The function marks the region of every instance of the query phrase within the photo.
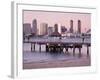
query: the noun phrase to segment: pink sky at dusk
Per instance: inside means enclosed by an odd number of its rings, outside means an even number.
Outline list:
[[[67,27],[68,31],[70,27],[70,20],[73,20],[73,25],[74,31],[77,31],[77,21],[80,20],[81,20],[81,28],[82,32],[85,32],[86,29],[86,31],[91,28],[91,14],[85,13],[69,13],[65,12],[67,13],[59,12],[53,12],[39,11],[26,11],[28,10],[24,11],[23,19],[24,21],[22,22],[27,23],[28,23],[32,24],[32,20],[36,19],[37,21],[38,29],[40,29],[40,24],[43,23],[48,23],[48,26],[52,26],[53,28],[54,24],[58,23],[56,24],[61,25]]]

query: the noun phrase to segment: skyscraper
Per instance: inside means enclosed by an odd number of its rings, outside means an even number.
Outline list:
[[[60,37],[61,35],[58,31],[58,24],[55,24],[54,27],[54,32],[49,36],[56,37]]]
[[[23,33],[26,34],[31,34],[31,24],[29,23],[24,23],[23,26]]]
[[[53,27],[48,27],[48,35],[51,35],[53,32]]]
[[[48,33],[48,24],[46,23],[41,23],[40,26],[40,35],[47,35]]]
[[[61,24],[58,24],[58,31],[61,35]]]
[[[70,33],[73,33],[73,20],[70,20]]]
[[[82,21],[78,20],[78,33],[81,33],[81,22]]]
[[[35,35],[37,35],[37,20],[35,18],[32,22],[32,33]]]
[[[54,27],[54,32],[58,32],[58,24],[55,24]]]

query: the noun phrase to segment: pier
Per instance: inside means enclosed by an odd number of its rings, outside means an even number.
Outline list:
[[[53,37],[42,38],[44,37],[41,38],[37,37],[36,38],[34,37],[32,38],[28,39],[30,40],[25,40],[24,43],[29,43],[31,46],[31,51],[33,52],[34,51],[35,53],[35,48],[36,48],[35,44],[38,44],[39,46],[39,52],[41,52],[41,50],[42,46],[40,45],[45,45],[46,47],[46,52],[51,52],[55,53],[60,52],[60,54],[63,50],[65,48],[68,53],[68,49],[71,48],[73,51],[73,56],[75,56],[75,49],[78,48],[79,52],[79,56],[80,58],[82,54],[81,51],[82,46],[85,45],[87,48],[87,56],[89,56],[89,48],[91,45],[91,39],[86,37],[86,39],[85,37],[83,41],[83,38],[79,37],[77,38],[73,37],[75,38],[68,37],[64,38],[55,37],[57,38]]]

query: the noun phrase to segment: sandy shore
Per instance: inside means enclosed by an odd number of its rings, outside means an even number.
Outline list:
[[[84,66],[90,66],[91,65],[91,61],[90,57],[87,57],[86,55],[80,58],[68,60],[64,59],[65,60],[58,60],[46,61],[32,62],[27,63],[23,63],[23,69],[32,69],[45,68],[51,68],[64,67],[71,67]]]

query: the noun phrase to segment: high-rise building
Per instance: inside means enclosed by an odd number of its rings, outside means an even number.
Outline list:
[[[81,22],[82,21],[78,20],[78,33],[81,33]]]
[[[49,36],[56,37],[60,37],[61,35],[58,31],[58,24],[55,24],[54,27],[54,32]]]
[[[61,24],[58,24],[58,31],[61,35]]]
[[[70,33],[73,33],[73,20],[70,20]]]
[[[51,35],[53,32],[53,27],[48,27],[48,35]]]
[[[46,23],[41,23],[40,26],[40,35],[47,35],[48,33],[48,24]]]
[[[54,32],[58,32],[58,24],[55,24],[54,27]]]
[[[37,20],[35,18],[32,22],[32,33],[35,35],[37,35]]]
[[[31,24],[29,23],[24,23],[23,26],[23,33],[26,34],[31,34]]]

